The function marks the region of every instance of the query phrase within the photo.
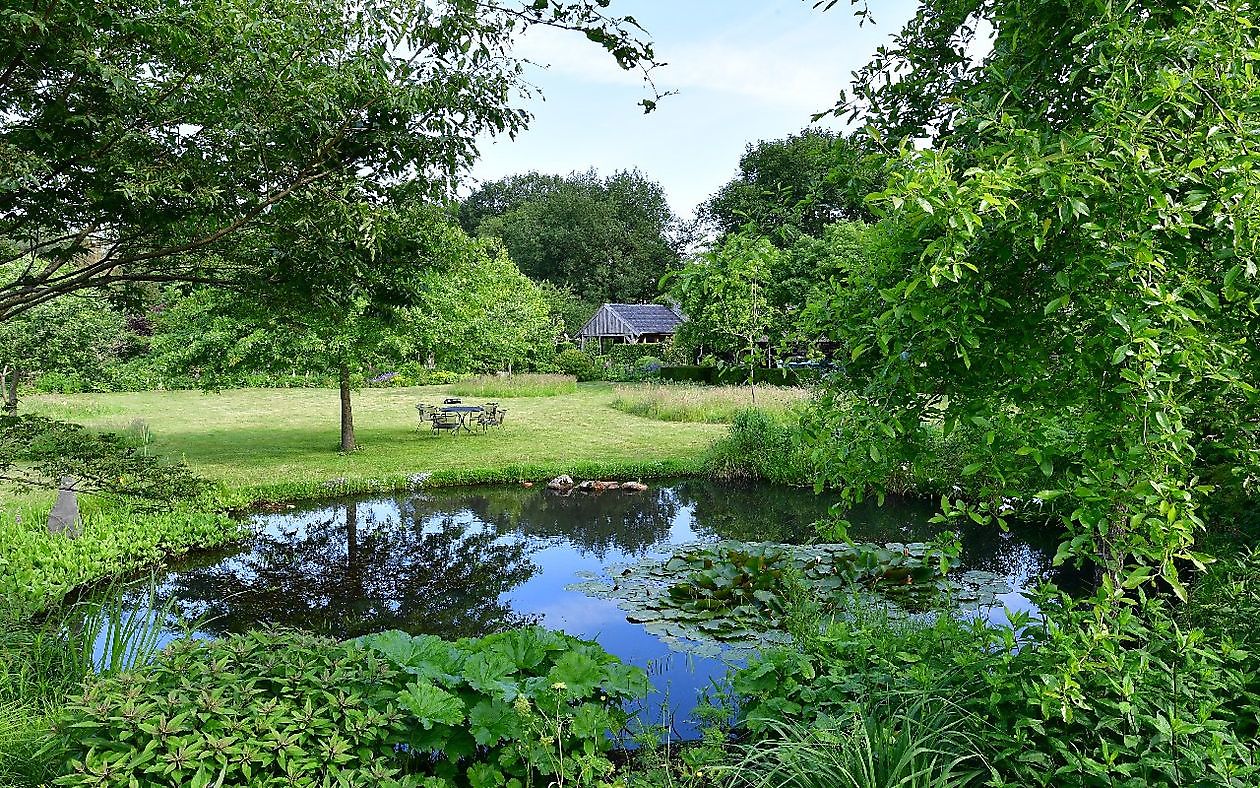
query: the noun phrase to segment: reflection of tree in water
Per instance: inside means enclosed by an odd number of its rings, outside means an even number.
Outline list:
[[[602,559],[610,550],[640,555],[651,545],[667,539],[680,507],[669,487],[654,487],[644,492],[607,491],[599,494],[591,494],[575,491],[565,496],[540,488],[499,488],[487,487],[454,492],[438,492],[428,497],[409,500],[403,505],[432,513],[463,510],[498,529],[501,533],[514,532],[533,538],[562,538],[584,551]]]
[[[789,543],[800,543],[817,540],[817,533],[813,524],[826,516],[834,498],[814,495],[811,490],[777,486],[765,484],[721,485],[699,480],[687,480],[679,483],[674,489],[679,502],[693,509],[693,528],[702,538],[729,539],[754,542],[761,541]]]
[[[370,506],[352,502],[296,515],[289,521],[302,524],[285,532],[260,536],[246,551],[217,564],[178,572],[167,588],[185,608],[212,618],[202,629],[212,634],[237,632],[262,625],[293,627],[343,638],[389,629],[454,637],[477,635],[529,622],[515,613],[499,598],[534,575],[538,568],[529,560],[525,542],[501,540],[493,529],[472,526],[450,513],[424,517],[395,505],[387,516],[378,516],[381,501]]]
[[[1078,587],[1079,573],[1068,567],[1051,566],[1062,534],[1052,526],[1014,523],[1008,533],[995,526],[983,526],[967,520],[944,524],[930,522],[937,510],[934,502],[889,498],[881,506],[871,499],[850,509],[843,515],[848,522],[848,537],[854,541],[879,543],[929,541],[947,529],[959,533],[963,547],[963,568],[989,571],[1024,585],[1035,584],[1039,578],[1051,580],[1068,590]],[[694,509],[695,530],[702,535],[725,539],[801,543],[823,539],[814,524],[829,518],[831,505],[839,499],[833,495],[814,495],[810,490],[762,485],[721,486],[701,481],[682,482],[675,488],[680,502]]]

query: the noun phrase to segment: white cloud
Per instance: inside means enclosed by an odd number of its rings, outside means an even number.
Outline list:
[[[846,57],[828,44],[822,32],[807,30],[768,39],[739,35],[726,35],[657,49],[667,64],[652,75],[662,90],[679,90],[683,96],[694,91],[709,91],[756,102],[775,109],[808,113],[830,108],[847,82],[849,73],[860,63],[860,55]],[[537,63],[549,65],[549,70],[590,83],[626,86],[641,84],[640,72],[621,70],[604,50],[567,32],[535,27],[522,41],[516,52]],[[539,81],[545,83],[547,78],[540,74]]]

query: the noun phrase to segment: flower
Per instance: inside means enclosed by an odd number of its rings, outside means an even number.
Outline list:
[[[562,682],[556,682],[551,685],[552,690],[561,691],[568,689],[566,683]]]

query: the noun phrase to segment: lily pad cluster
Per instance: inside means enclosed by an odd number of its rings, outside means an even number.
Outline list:
[[[595,597],[615,600],[631,622],[637,623],[675,649],[709,657],[724,652],[737,658],[745,651],[791,642],[791,637],[783,631],[793,593],[804,593],[834,610],[855,593],[890,595],[902,604],[951,588],[944,578],[957,564],[957,550],[930,544],[819,544],[802,546],[724,541],[715,544],[681,546],[670,556],[609,568],[605,579],[589,574],[568,588]]]

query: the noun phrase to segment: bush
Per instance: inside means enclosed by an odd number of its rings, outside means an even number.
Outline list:
[[[790,411],[776,415],[760,409],[749,408],[738,412],[734,417],[730,431],[710,447],[704,461],[706,476],[722,481],[765,480],[780,484],[801,486],[813,483],[817,476],[811,449],[795,412]]]
[[[662,381],[673,382],[711,384],[715,383],[717,378],[717,368],[710,366],[662,366],[658,373]]]
[[[664,343],[624,343],[611,345],[604,355],[610,363],[617,366],[634,367],[644,358],[657,358],[668,352],[668,345]]]
[[[650,686],[643,670],[623,665],[596,645],[537,627],[451,643],[434,637],[388,632],[344,643],[297,633],[251,633],[211,642],[181,641],[171,646],[150,666],[96,683],[57,716],[58,743],[64,753],[63,786],[97,785],[105,774],[120,782],[175,785],[342,784],[453,786],[502,786],[514,779],[526,784],[540,774],[562,783],[611,773],[608,733],[620,730],[627,716],[620,705],[645,695]]]
[[[447,389],[450,394],[463,397],[494,398],[535,397],[545,397],[572,394],[577,391],[577,379],[569,375],[541,374],[519,374],[515,375],[485,375],[450,385]]]
[[[557,354],[554,360],[555,366],[562,372],[575,377],[580,382],[603,380],[605,376],[603,365],[598,362],[591,356],[574,347],[568,347]]]
[[[1039,600],[1044,621],[1034,623],[1027,614],[1011,613],[1011,627],[991,628],[979,617],[964,622],[942,614],[928,621],[895,621],[877,609],[833,621],[818,637],[805,637],[803,649],[770,652],[735,673],[733,685],[742,702],[743,722],[752,732],[771,735],[782,725],[825,728],[835,720],[876,711],[886,698],[906,698],[944,702],[978,722],[974,736],[992,770],[990,785],[1039,786],[1255,785],[1260,775],[1256,722],[1260,707],[1260,680],[1254,658],[1226,632],[1189,629],[1162,600],[1147,599],[1136,607],[1108,607],[1101,597],[1084,603],[1058,596]],[[1234,614],[1244,618],[1258,611],[1234,608]]]

